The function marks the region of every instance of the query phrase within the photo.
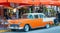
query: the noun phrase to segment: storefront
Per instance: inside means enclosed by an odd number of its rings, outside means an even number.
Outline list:
[[[30,11],[29,12],[29,7],[21,7],[17,8],[9,7],[4,7],[2,8],[1,6],[1,8],[0,12],[1,10],[0,15],[2,16],[7,18],[7,19],[13,16],[14,14],[16,18],[21,18],[21,15],[25,13],[29,13]]]
[[[4,6],[0,5],[0,16],[1,16],[5,15],[3,13],[3,7]]]

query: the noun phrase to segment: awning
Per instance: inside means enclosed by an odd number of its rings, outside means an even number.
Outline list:
[[[58,0],[59,1],[55,0],[0,0],[0,5],[9,6],[11,6],[11,3],[15,3],[20,5],[18,6],[23,5],[28,5],[28,6],[32,5],[37,6],[41,4],[44,5],[51,5],[60,6],[60,1]]]
[[[56,6],[60,6],[60,0],[40,0],[40,3],[43,5],[51,5]]]
[[[8,0],[8,2],[17,3],[23,3],[23,0]]]
[[[39,0],[8,0],[8,2],[17,3],[21,5],[27,5],[25,4],[30,5],[35,5],[35,6],[40,4]]]
[[[13,3],[15,3],[21,5],[32,5],[28,2],[31,0],[8,0],[8,2]]]
[[[50,4],[50,0],[39,0],[42,5],[49,5]]]
[[[9,4],[8,0],[0,0],[0,5],[6,6],[6,7],[10,6],[10,2]]]
[[[50,5],[59,6],[60,6],[60,1],[50,1]]]
[[[7,2],[7,0],[0,0],[0,3]]]
[[[6,2],[2,2],[4,3],[0,3],[0,5],[2,5],[8,7],[10,6],[10,3]]]

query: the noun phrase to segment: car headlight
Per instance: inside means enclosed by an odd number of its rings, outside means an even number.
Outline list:
[[[2,24],[8,24],[8,22],[2,22]]]

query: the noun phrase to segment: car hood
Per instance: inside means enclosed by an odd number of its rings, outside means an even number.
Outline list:
[[[9,20],[7,21],[11,24],[15,24],[24,23],[25,21],[29,21],[31,19],[15,19],[13,20]]]

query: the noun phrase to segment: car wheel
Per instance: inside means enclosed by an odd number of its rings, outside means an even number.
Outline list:
[[[50,28],[50,24],[48,24],[47,23],[46,28]]]
[[[24,31],[27,32],[30,30],[30,26],[29,25],[25,25],[24,27]]]

